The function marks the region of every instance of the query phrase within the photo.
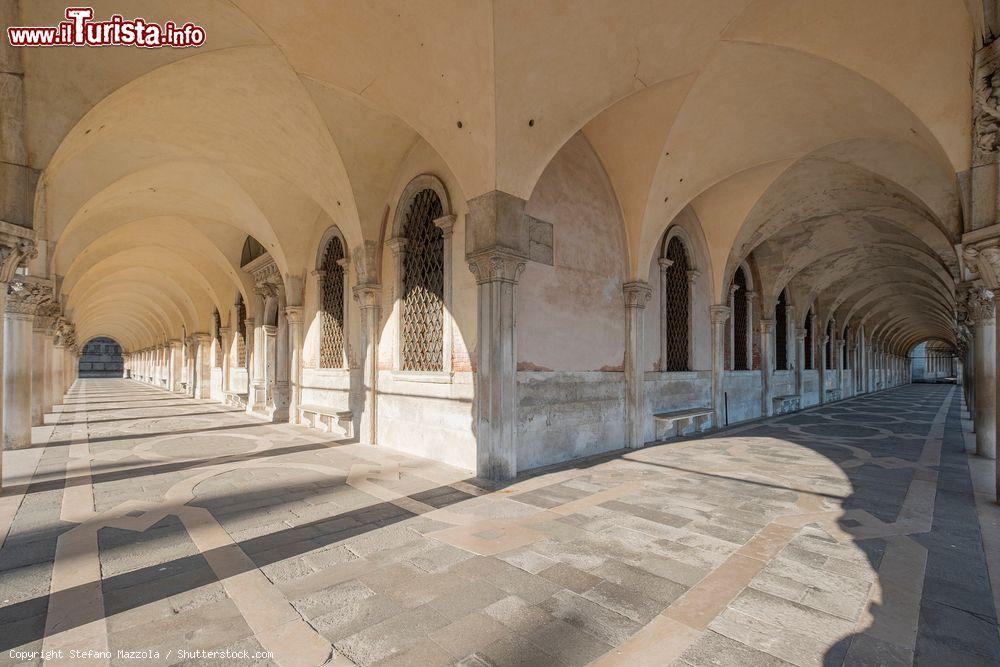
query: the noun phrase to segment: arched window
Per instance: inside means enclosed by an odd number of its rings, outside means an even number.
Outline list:
[[[749,370],[748,340],[749,330],[749,312],[747,280],[743,267],[736,269],[731,289],[733,306],[731,322],[732,322],[733,360],[732,370]]]
[[[436,192],[428,188],[418,192],[411,201],[402,230],[405,246],[401,267],[400,361],[402,370],[423,371],[443,371],[444,275],[444,233],[433,221],[443,216],[442,203]]]
[[[247,364],[246,325],[246,309],[242,294],[238,295],[236,304],[237,326],[236,337],[237,367],[245,368]]]
[[[788,326],[787,295],[785,290],[782,290],[777,301],[775,313],[775,368],[778,370],[788,370]]]
[[[221,327],[221,318],[217,309],[213,313],[214,338],[216,343],[213,366],[218,367],[222,367],[223,357],[223,345]]]
[[[662,368],[665,371],[687,371],[691,369],[690,350],[690,314],[691,310],[689,278],[690,266],[686,250],[681,239],[675,236],[668,242],[664,258],[663,287],[664,291],[663,334],[664,338]]]
[[[810,370],[814,369],[813,354],[813,314],[811,308],[807,312],[804,326],[805,330],[804,349],[804,369]]]
[[[345,313],[344,294],[344,269],[342,261],[345,257],[343,243],[339,237],[333,236],[327,244],[320,267],[322,272],[320,321],[320,368],[342,368],[344,364],[345,337],[344,332]]]
[[[832,356],[833,349],[832,332],[832,321],[828,321],[825,334],[825,366],[827,370],[833,370],[834,368]]]

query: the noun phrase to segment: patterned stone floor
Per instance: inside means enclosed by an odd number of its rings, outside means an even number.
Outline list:
[[[5,488],[0,504],[0,662],[61,664],[190,664],[567,665],[1000,664],[995,590],[1000,546],[1000,512],[988,499],[989,463],[967,456],[959,392],[952,386],[912,386],[715,434],[553,469],[503,488],[487,489],[460,470],[386,450],[333,441],[305,428],[261,423],[225,408],[121,380],[85,380],[76,384],[55,424],[35,429],[35,448],[5,453]]]

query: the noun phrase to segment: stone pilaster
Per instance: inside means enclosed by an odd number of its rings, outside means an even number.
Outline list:
[[[477,474],[486,479],[503,480],[514,478],[518,472],[516,450],[517,410],[516,298],[517,281],[526,264],[529,253],[529,221],[525,213],[525,200],[500,191],[493,191],[470,200],[465,221],[466,258],[477,283],[477,330],[478,340],[476,361],[474,426],[477,440]]]
[[[230,384],[231,380],[230,376],[231,360],[232,328],[227,327],[220,327],[219,332],[221,339],[221,389],[223,396],[223,401],[225,401],[225,395],[231,391]]]
[[[211,354],[212,336],[207,333],[197,333],[192,336],[195,345],[194,360],[194,397],[200,399],[209,399],[211,394]]]
[[[6,285],[7,296],[5,309],[3,382],[4,386],[3,443],[5,449],[25,448],[31,444],[32,409],[32,379],[33,325],[34,315],[38,306],[51,298],[51,287],[26,279],[16,278]]]
[[[651,296],[651,288],[646,281],[632,281],[624,284],[623,289],[625,305],[625,329],[626,345],[624,359],[625,366],[626,408],[626,444],[628,448],[637,449],[642,447],[645,441],[645,426],[644,319],[645,308]]]
[[[517,281],[526,264],[525,257],[498,249],[478,253],[467,257],[471,271],[476,276],[478,305],[475,429],[477,438],[477,474],[485,479],[504,480],[515,478],[517,472],[516,443],[517,385],[516,326],[515,322]]]
[[[361,444],[374,445],[377,441],[377,389],[378,367],[378,347],[381,313],[381,303],[382,285],[369,282],[356,285],[353,289],[353,296],[361,312],[361,331],[360,342],[362,354],[362,406],[359,422],[358,437]]]
[[[289,306],[284,309],[288,328],[288,355],[290,371],[289,383],[290,383],[288,417],[289,423],[299,423],[299,407],[301,403],[301,372],[302,330],[303,310],[301,306]]]
[[[714,423],[717,429],[726,424],[725,395],[724,397],[725,383],[727,322],[731,312],[731,308],[725,305],[711,305],[710,314],[712,337],[712,405],[714,412]]]
[[[765,417],[770,416],[773,410],[772,389],[772,378],[774,371],[774,351],[776,322],[772,319],[761,319],[760,324],[761,340],[760,344],[761,354],[761,415]]]
[[[821,404],[826,402],[826,369],[827,361],[826,344],[829,339],[825,334],[820,338],[818,347],[819,353],[819,363],[817,364],[818,386],[818,393],[819,391],[818,402]]]
[[[800,396],[800,404],[804,406],[805,402],[803,395],[802,397],[804,386],[805,354],[805,341],[807,332],[805,328],[795,328],[795,380],[796,394]]]

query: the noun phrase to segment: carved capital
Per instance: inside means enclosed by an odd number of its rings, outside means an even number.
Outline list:
[[[731,307],[724,305],[712,305],[710,308],[710,316],[712,324],[717,325],[725,324],[731,313]]]
[[[697,269],[687,270],[687,279],[689,284],[695,283],[700,276],[700,271],[696,270]]]
[[[353,298],[362,310],[379,307],[380,303],[382,288],[381,284],[373,283],[357,284],[353,289]]]
[[[761,333],[766,334],[770,334],[774,332],[776,325],[776,321],[772,319],[762,319],[759,323]]]
[[[631,281],[623,284],[623,292],[625,299],[625,307],[629,309],[636,308],[645,308],[651,296],[652,291],[649,285],[646,281]]]
[[[400,258],[405,254],[405,250],[407,243],[407,239],[400,237],[394,237],[385,242],[396,258]]]
[[[993,237],[983,241],[965,246],[963,250],[963,258],[967,267],[979,277],[987,288],[994,290],[1000,289],[1000,237]]]
[[[664,272],[671,267],[674,263],[674,261],[664,257],[662,257],[657,259],[661,272]]]
[[[808,332],[805,328],[797,328],[795,331],[795,336],[797,341],[804,341],[806,337]]]
[[[466,257],[470,270],[474,275],[478,284],[490,282],[501,282],[516,283],[526,264],[526,258],[520,255],[505,249],[494,248],[472,254]]]
[[[289,324],[302,324],[303,308],[300,306],[290,306],[285,308],[285,312],[286,318]]]
[[[437,227],[442,230],[443,234],[446,239],[452,236],[454,225],[458,217],[454,215],[445,215],[434,220],[433,224]]]
[[[49,285],[33,281],[15,279],[7,285],[7,298],[6,311],[12,315],[33,316],[40,305],[51,300],[51,289]]]
[[[987,323],[995,318],[995,304],[994,291],[980,287],[969,290],[967,300],[968,322],[973,323]]]
[[[0,231],[0,282],[8,282],[13,279],[17,269],[24,266],[39,254],[34,239],[20,236],[6,231]]]

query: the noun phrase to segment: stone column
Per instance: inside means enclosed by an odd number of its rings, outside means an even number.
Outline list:
[[[360,283],[353,288],[353,296],[361,311],[361,330],[360,343],[362,354],[362,408],[359,420],[360,426],[358,436],[360,444],[374,445],[377,440],[377,387],[379,330],[381,315],[381,285],[376,283]]]
[[[245,347],[246,361],[247,383],[247,399],[246,412],[251,414],[253,405],[254,379],[254,370],[257,360],[257,353],[256,349],[257,339],[255,335],[256,331],[256,323],[254,318],[247,317],[245,320]]]
[[[187,380],[186,395],[195,399],[197,388],[197,340],[193,335],[188,338],[186,348],[186,374]]]
[[[818,347],[819,355],[819,363],[816,364],[817,368],[819,393],[818,398],[819,403],[822,404],[826,402],[826,369],[827,361],[826,344],[829,339],[825,334],[820,338]]]
[[[517,472],[516,448],[517,376],[516,333],[515,317],[517,281],[526,264],[524,257],[501,250],[492,250],[467,257],[472,273],[476,276],[478,304],[476,391],[477,474],[485,479],[502,480],[515,478]]]
[[[645,442],[644,341],[644,315],[646,306],[651,296],[651,288],[646,281],[632,281],[624,283],[623,288],[625,304],[625,335],[626,343],[624,361],[626,398],[626,447],[634,449],[641,448]]]
[[[43,318],[36,315],[33,325],[31,357],[32,374],[31,379],[31,426],[39,426],[43,424],[46,407],[46,391],[48,367],[46,349],[46,330],[49,323],[48,318]]]
[[[803,395],[804,385],[805,355],[805,341],[807,333],[806,328],[795,328],[795,364],[796,368],[795,375],[796,394],[800,397],[800,407],[805,407],[805,400]]]
[[[481,477],[497,480],[512,479],[517,473],[516,439],[517,417],[516,286],[529,254],[529,220],[525,213],[525,200],[500,191],[493,191],[470,200],[465,221],[466,259],[477,282],[477,336],[474,421],[477,443],[477,474]]]
[[[3,353],[4,357],[3,368],[4,399],[3,422],[3,449],[19,449],[31,445],[32,407],[32,368],[33,318],[40,294],[32,283],[12,282],[8,289],[5,318]]]
[[[725,366],[727,323],[732,310],[727,306],[719,304],[710,306],[710,316],[712,331],[712,405],[714,412],[714,425],[719,429],[726,424],[725,395]]]
[[[230,386],[231,379],[230,378],[232,334],[232,329],[228,327],[221,327],[219,331],[221,336],[222,356],[222,360],[221,371],[222,375],[221,384],[221,389],[223,396],[223,401],[225,401],[225,396],[231,391]]]
[[[996,385],[998,357],[996,329],[996,302],[992,291],[982,287],[976,287],[969,292],[969,313],[974,326],[973,335],[975,374],[975,401],[974,414],[977,454],[990,459],[997,459],[997,394]]]
[[[51,366],[50,379],[51,391],[54,401],[53,405],[61,405],[63,401],[65,389],[64,384],[65,372],[64,374],[65,352],[64,345],[61,340],[55,341],[51,350]]]
[[[301,402],[301,372],[302,366],[301,362],[302,346],[302,314],[303,310],[301,306],[289,306],[284,309],[288,328],[288,357],[290,365],[290,393],[288,413],[288,419],[290,423],[300,423],[299,407]]]
[[[201,399],[210,399],[211,379],[211,350],[212,338],[210,334],[204,333],[197,333],[193,335],[196,347],[194,355],[194,398]]]
[[[773,412],[772,387],[772,376],[774,372],[774,360],[775,330],[776,322],[772,319],[762,319],[760,323],[761,345],[761,381],[762,385],[761,398],[761,416],[766,417],[771,416]]]

